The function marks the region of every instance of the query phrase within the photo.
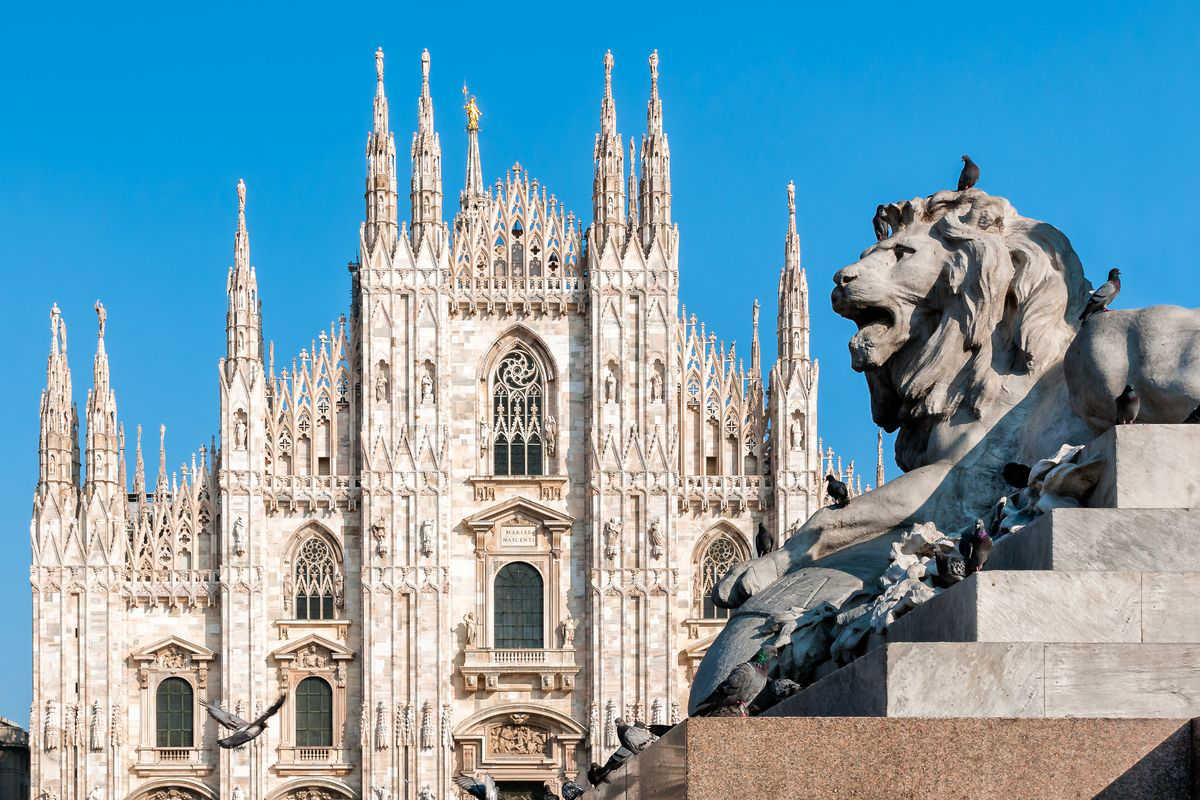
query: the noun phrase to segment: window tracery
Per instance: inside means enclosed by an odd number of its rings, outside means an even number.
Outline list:
[[[708,544],[700,561],[699,568],[700,581],[698,581],[702,619],[728,619],[729,609],[719,608],[712,602],[712,590],[732,566],[744,559],[741,549],[735,541],[727,534],[722,533]]]
[[[541,475],[544,471],[544,435],[543,420],[545,397],[545,376],[540,362],[524,347],[518,346],[504,356],[494,372],[492,398],[493,469],[495,475]]]
[[[295,618],[300,619],[334,619],[336,606],[341,607],[343,580],[332,548],[321,536],[313,535],[304,541],[297,553],[292,573],[295,602]]]

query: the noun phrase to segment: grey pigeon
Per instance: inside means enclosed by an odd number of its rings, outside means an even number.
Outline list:
[[[977,519],[973,531],[963,534],[959,542],[959,549],[966,564],[967,575],[972,574],[982,569],[988,558],[993,545],[992,539],[981,519]]]
[[[1116,413],[1116,424],[1133,424],[1137,419],[1140,407],[1140,397],[1131,385],[1126,385],[1122,393],[1115,399]]]
[[[1196,424],[1200,423],[1200,406],[1199,406],[1191,412],[1183,421],[1185,424]]]
[[[498,789],[491,776],[485,773],[481,781],[477,781],[474,777],[464,774],[454,776],[453,781],[456,785],[478,800],[499,800]]]
[[[584,787],[577,783],[572,781],[565,781],[562,786],[562,796],[563,800],[578,800],[586,791]]]
[[[1029,466],[1015,462],[1010,462],[1005,464],[1002,470],[1002,475],[1005,481],[1015,488],[1022,489],[1028,487],[1028,481],[1031,470]]]
[[[1085,321],[1093,315],[1102,311],[1108,311],[1107,306],[1114,300],[1121,290],[1120,269],[1114,268],[1109,271],[1107,281],[1093,292],[1079,318],[1081,322]]]
[[[230,749],[236,748],[252,740],[262,733],[265,728],[266,721],[278,711],[286,699],[286,694],[282,695],[257,718],[252,722],[247,722],[235,715],[225,711],[218,706],[207,703],[203,700],[198,701],[207,709],[209,715],[225,728],[231,729],[235,732],[224,739],[218,739],[218,745],[223,748]]]
[[[978,181],[980,176],[979,166],[975,164],[968,155],[964,154],[961,158],[964,163],[958,180],[957,189],[960,192],[974,187]]]
[[[622,766],[637,754],[622,746],[615,750],[603,766],[593,763],[588,771],[588,778],[594,787],[603,782],[607,782],[608,775]]]
[[[590,784],[594,787],[607,782],[608,771],[604,766],[592,761],[587,772],[587,777]]]
[[[767,682],[768,662],[775,654],[775,648],[765,645],[751,660],[735,666],[724,680],[715,689],[712,694],[697,706],[695,716],[731,715],[747,716],[750,705],[763,690]]]
[[[885,206],[878,204],[873,220],[873,227],[877,242],[889,238],[889,228]]]
[[[774,537],[762,522],[760,522],[755,540],[755,544],[757,551],[757,555],[761,556],[776,549],[776,541]]]
[[[786,699],[803,688],[798,682],[785,678],[767,680],[766,686],[752,704],[751,713],[757,714],[770,708]]]
[[[835,508],[843,508],[849,503],[849,495],[847,487],[845,483],[835,478],[831,473],[826,476],[828,494],[833,499]]]
[[[955,554],[949,553],[944,553],[939,550],[935,555],[935,561],[937,569],[937,574],[931,578],[935,587],[942,588],[948,588],[962,581],[967,575],[967,567],[964,559]]]
[[[618,739],[622,746],[635,754],[639,754],[657,738],[649,729],[639,723],[627,724],[623,718],[616,718],[615,723]]]

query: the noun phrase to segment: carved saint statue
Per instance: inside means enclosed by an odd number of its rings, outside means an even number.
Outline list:
[[[375,382],[375,399],[379,402],[386,402],[388,391],[388,380],[381,371],[377,376]]]
[[[235,520],[232,527],[232,548],[235,555],[241,556],[245,555],[246,550],[245,545],[245,535],[244,531],[245,525],[243,518],[239,516]]]
[[[426,557],[432,556],[433,552],[433,522],[428,520],[422,523],[420,531],[420,552]]]
[[[790,446],[793,448],[800,448],[801,436],[798,423],[794,421],[790,425]]]
[[[665,539],[662,529],[661,520],[656,518],[650,524],[648,530],[648,537],[652,558],[657,559],[662,558],[664,553]]]
[[[421,377],[421,404],[432,404],[434,401],[434,387],[432,378],[427,374]]]
[[[616,401],[616,381],[614,376],[610,370],[605,377],[605,392],[604,396],[606,404],[607,403]]]
[[[554,416],[548,415],[545,422],[546,442],[546,450],[548,455],[553,456],[555,455],[557,436],[558,431],[557,422]]]
[[[436,800],[432,789],[428,783],[421,788],[419,795],[419,800]]]
[[[337,572],[334,577],[334,587],[335,603],[338,608],[344,608],[344,578],[341,572]]]
[[[98,701],[93,701],[91,712],[89,727],[89,746],[91,751],[98,752],[103,749],[103,732],[102,723],[100,717],[100,709]]]
[[[559,631],[561,642],[561,647],[566,648],[574,647],[575,631],[576,623],[568,613],[559,624]]]
[[[377,786],[372,788],[372,800],[389,800],[390,796],[387,790],[382,787]]]
[[[473,611],[468,611],[464,618],[465,640],[466,647],[477,647],[479,639],[479,623],[478,618]]]
[[[662,380],[657,374],[651,375],[650,384],[650,403],[658,403],[662,398]]]
[[[290,611],[292,602],[294,595],[294,588],[293,577],[291,572],[290,565],[284,564],[285,571],[283,589],[283,598],[285,610]]]
[[[240,411],[234,426],[234,440],[235,448],[239,450],[246,450],[248,429],[246,422],[242,418]]]
[[[234,787],[231,797],[231,800],[244,800],[244,792],[240,786]]]
[[[480,452],[482,455],[486,455],[488,449],[490,429],[489,424],[486,419],[480,419],[479,426],[479,442]]]
[[[621,535],[621,527],[615,516],[605,523],[604,532],[604,536],[605,558],[611,561],[616,559],[619,547]]]
[[[386,530],[382,516],[371,527],[371,533],[376,543],[376,552],[378,556],[386,556],[388,552],[388,548],[386,540]]]

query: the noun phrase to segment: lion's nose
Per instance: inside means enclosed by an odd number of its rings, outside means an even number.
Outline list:
[[[858,273],[856,269],[852,267],[847,267],[838,271],[833,277],[835,285],[839,287],[843,287],[847,285],[858,277]]]

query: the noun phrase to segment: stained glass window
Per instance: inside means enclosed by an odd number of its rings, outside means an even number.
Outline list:
[[[545,383],[541,365],[528,350],[518,346],[502,359],[496,369],[493,380],[493,465],[495,475],[543,475],[543,423]]]
[[[527,563],[514,562],[504,566],[497,575],[494,586],[494,647],[513,649],[539,649],[544,647],[543,612],[543,581],[537,570]]]
[[[721,535],[710,543],[703,556],[700,566],[700,588],[702,608],[702,617],[706,619],[728,619],[729,609],[719,608],[712,601],[711,597],[713,588],[729,570],[732,566],[742,560],[739,549],[734,541],[726,535]]]
[[[296,619],[334,619],[335,587],[339,573],[334,553],[328,543],[318,536],[311,536],[302,544],[296,559],[294,571],[294,582]]]

